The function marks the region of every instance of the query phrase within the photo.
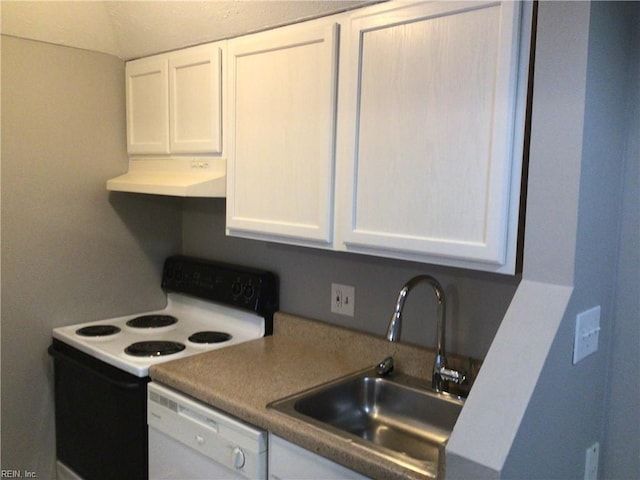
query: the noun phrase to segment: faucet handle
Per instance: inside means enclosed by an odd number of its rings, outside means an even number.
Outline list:
[[[466,376],[465,372],[452,369],[443,366],[438,369],[436,373],[443,380],[450,381],[454,383],[459,385],[466,381]]]
[[[391,373],[394,369],[394,364],[393,357],[390,356],[381,361],[376,367],[376,373],[381,376],[385,376]]]

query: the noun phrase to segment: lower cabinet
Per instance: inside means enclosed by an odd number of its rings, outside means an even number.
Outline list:
[[[319,480],[328,479],[345,479],[364,480],[368,478],[327,459],[302,448],[274,435],[269,432],[269,480],[297,480],[303,478]]]

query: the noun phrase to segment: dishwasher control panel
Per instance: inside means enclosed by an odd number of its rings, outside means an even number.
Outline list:
[[[199,472],[193,470],[200,468],[207,471],[201,474],[210,475],[217,468],[229,475],[234,472],[238,478],[257,479],[267,479],[267,432],[263,431],[229,416],[189,397],[151,381],[148,385],[148,402],[147,417],[149,428],[149,463],[150,473],[155,469],[164,472],[170,471],[175,472],[175,478],[198,478]]]

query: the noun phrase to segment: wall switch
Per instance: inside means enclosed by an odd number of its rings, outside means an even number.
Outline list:
[[[355,287],[346,285],[336,284],[331,284],[331,312],[334,313],[353,317],[355,308]]]
[[[575,332],[573,358],[573,364],[575,364],[590,354],[598,350],[598,343],[600,327],[600,305],[577,315]]]
[[[597,442],[593,444],[593,445],[586,449],[585,466],[584,480],[597,480],[598,469],[599,447],[599,443]]]

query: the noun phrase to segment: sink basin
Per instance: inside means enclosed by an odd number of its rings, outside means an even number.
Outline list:
[[[269,407],[360,444],[391,459],[423,472],[432,472],[437,467],[441,449],[446,444],[463,405],[463,400],[449,395],[435,392],[425,386],[425,382],[402,374],[396,374],[386,377],[378,377],[373,369],[355,374],[272,403]]]

